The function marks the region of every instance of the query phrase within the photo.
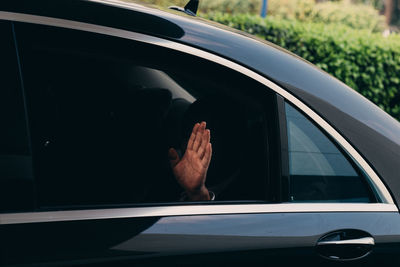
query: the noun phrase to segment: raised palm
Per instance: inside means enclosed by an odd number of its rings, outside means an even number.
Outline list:
[[[169,151],[169,156],[172,169],[177,181],[185,190],[190,200],[209,200],[209,192],[205,185],[206,177],[212,154],[212,149],[210,141],[210,131],[206,127],[206,122],[196,123],[193,128],[191,135],[188,142],[186,150],[182,158],[180,159],[178,154],[175,149],[171,148]]]

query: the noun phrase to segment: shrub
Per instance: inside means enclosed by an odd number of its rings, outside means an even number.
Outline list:
[[[310,20],[309,15],[310,16],[313,10],[316,5],[314,0],[268,0],[268,16],[272,16],[276,18],[285,19],[306,20]]]
[[[379,15],[378,11],[371,6],[366,5],[362,4],[351,4],[348,2],[326,2],[315,5],[311,13],[304,21],[308,21],[325,23],[329,23],[342,24],[352,27],[354,29],[366,29],[370,30],[374,32],[382,32],[385,26],[384,17]]]
[[[343,24],[351,27],[355,29],[367,29],[374,32],[380,32],[384,30],[385,25],[383,16],[379,15],[379,12],[370,5],[360,4],[353,4],[349,1],[333,2],[326,2],[315,4],[315,0],[270,0],[268,12],[269,16],[282,19],[293,19],[306,22],[315,22],[339,24]]]
[[[200,0],[199,11],[202,13],[210,14],[216,12],[223,12],[232,14],[237,13],[245,13],[258,14],[261,9],[261,0]]]
[[[379,34],[373,33],[367,30],[355,30],[347,26],[333,25],[325,25],[321,23],[302,23],[295,21],[277,19],[270,17],[263,19],[258,16],[242,15],[214,14],[207,18],[250,33],[272,42],[290,51],[311,62],[339,79],[375,103],[394,117],[400,120],[400,66],[400,36],[396,35],[384,38]]]

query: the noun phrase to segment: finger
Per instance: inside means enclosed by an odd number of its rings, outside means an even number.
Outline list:
[[[206,150],[205,155],[201,161],[204,167],[208,168],[210,164],[212,155],[212,147],[211,143],[208,143]]]
[[[206,129],[204,134],[203,135],[203,139],[200,147],[198,151],[198,152],[200,159],[203,159],[204,156],[207,148],[207,146],[210,142],[210,130],[208,129]]]
[[[196,123],[194,126],[191,134],[187,145],[187,149],[193,150],[193,146],[195,139],[197,131],[200,125],[199,123]]]
[[[168,156],[170,161],[171,167],[174,168],[179,162],[180,161],[179,156],[177,152],[174,148],[170,148],[168,152]]]
[[[193,145],[193,151],[198,151],[201,145],[203,137],[203,135],[205,131],[206,123],[203,121],[198,128],[197,131]]]

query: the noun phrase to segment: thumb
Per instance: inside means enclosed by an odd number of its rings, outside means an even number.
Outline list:
[[[174,168],[178,163],[180,161],[179,156],[177,152],[174,148],[170,148],[168,152],[168,156],[170,161],[171,167]]]

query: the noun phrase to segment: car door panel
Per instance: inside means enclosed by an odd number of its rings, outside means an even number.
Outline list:
[[[299,262],[313,266],[317,266],[321,264],[340,265],[345,262],[325,259],[318,254],[315,248],[318,240],[327,233],[344,229],[352,229],[366,231],[375,239],[375,245],[371,254],[362,259],[347,262],[353,264],[369,264],[373,265],[379,262],[389,266],[396,262],[392,257],[389,262],[385,257],[387,252],[400,245],[400,229],[397,225],[400,219],[397,213],[354,213],[287,213],[231,215],[193,216],[178,216],[161,218],[158,222],[137,236],[120,244],[112,249],[128,251],[145,251],[164,256],[171,255],[197,255],[207,260],[212,255],[235,255],[233,262],[230,262],[230,257],[222,257],[222,263],[233,263],[240,258],[245,261],[259,264],[272,263],[283,264],[288,266]],[[194,266],[203,261],[192,258]]]
[[[311,266],[319,266],[323,264],[338,266],[346,262],[326,259],[318,255],[316,248],[317,241],[327,233],[344,229],[353,229],[367,232],[373,237],[375,244],[371,253],[362,259],[347,262],[347,264],[363,264],[363,266],[373,266],[378,263],[384,266],[395,266],[400,259],[388,258],[400,245],[400,218],[397,212],[314,212],[312,213],[277,213],[177,216],[92,220],[4,225],[2,227],[2,250],[6,255],[4,264],[8,265],[28,263],[44,264],[79,263],[99,265],[99,263],[157,265],[163,262],[196,266],[203,264],[215,266],[223,264],[233,264],[240,262],[261,265],[274,263],[286,266],[302,263]],[[24,257],[18,256],[24,251]]]

